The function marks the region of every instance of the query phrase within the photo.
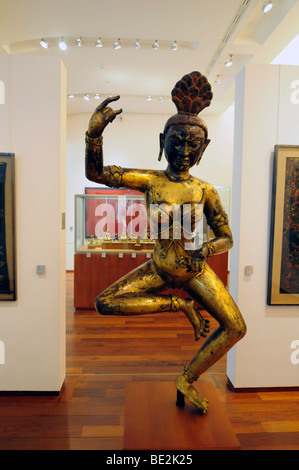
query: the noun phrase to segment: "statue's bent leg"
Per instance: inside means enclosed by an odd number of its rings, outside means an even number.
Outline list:
[[[195,335],[195,339],[199,339],[200,333],[204,331],[205,326],[195,307],[195,303],[193,299],[183,299],[176,295],[172,295],[160,294],[159,292],[165,288],[165,282],[156,271],[154,264],[151,260],[141,266],[136,268],[108,288],[97,297],[95,301],[96,310],[103,315],[134,315],[167,312],[175,312],[179,310],[183,311],[194,328]]]
[[[192,384],[204,372],[229,351],[233,345],[239,341],[246,333],[246,325],[238,308],[231,296],[221,281],[209,266],[206,264],[203,273],[199,276],[190,280],[186,289],[189,294],[200,303],[207,312],[217,320],[219,326],[207,340],[193,358],[190,363],[184,370],[183,374],[178,378],[176,383],[178,390],[182,392],[194,405],[200,407],[204,413],[207,408],[207,403],[202,404],[202,397],[198,396],[198,402],[197,404],[196,391]]]
[[[124,276],[109,287],[98,296],[95,301],[96,310],[103,315],[130,315],[146,313],[151,313],[155,307],[159,311],[164,306],[154,302],[155,294],[164,288],[165,284],[154,268],[151,260],[146,263],[136,268]]]

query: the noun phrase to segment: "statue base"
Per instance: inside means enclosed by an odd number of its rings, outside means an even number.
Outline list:
[[[124,435],[124,450],[230,450],[240,450],[240,444],[225,413],[222,405],[214,389],[213,385],[207,382],[199,382],[195,384],[202,395],[209,400],[209,408],[206,414],[200,414],[196,407],[180,397],[176,405],[177,392],[173,382],[136,382],[127,384],[125,408]]]

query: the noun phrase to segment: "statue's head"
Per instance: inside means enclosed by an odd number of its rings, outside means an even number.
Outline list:
[[[213,94],[212,95],[211,86],[203,75],[198,72],[193,72],[183,77],[177,84],[172,91],[172,99],[178,111],[176,114],[169,118],[164,127],[164,131],[160,136],[160,149],[159,160],[161,160],[163,149],[169,164],[177,170],[192,166],[199,163],[203,153],[209,143],[207,124],[198,115],[202,110],[210,105]]]

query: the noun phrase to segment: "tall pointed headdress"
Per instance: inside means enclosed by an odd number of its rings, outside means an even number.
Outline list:
[[[171,93],[172,95],[172,100],[176,107],[179,114],[198,115],[202,110],[210,105],[213,96],[210,85],[206,77],[199,72],[195,71],[185,76],[177,82]]]
[[[210,105],[213,95],[211,90],[211,86],[206,77],[197,71],[195,71],[183,76],[182,79],[177,82],[171,93],[173,101],[177,109],[177,113],[168,119],[165,125],[164,130],[164,136],[169,128],[173,125],[188,125],[197,126],[203,129],[205,133],[206,141],[208,144],[208,131],[206,123],[198,115],[202,110]],[[158,159],[160,161],[162,157],[164,143],[161,145],[161,138],[163,134],[160,134],[160,151]]]
[[[171,117],[167,122],[164,129],[164,134],[170,126],[175,123],[178,124],[188,124],[197,125],[203,128],[207,134],[207,129],[206,125],[202,119],[197,116],[202,110],[210,105],[213,95],[211,90],[211,86],[206,77],[197,71],[195,71],[183,76],[182,79],[177,82],[171,93],[173,101],[177,109],[177,114]]]

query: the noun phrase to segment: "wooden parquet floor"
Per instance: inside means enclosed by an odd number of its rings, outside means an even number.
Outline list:
[[[119,450],[123,449],[125,388],[128,381],[173,381],[193,356],[199,346],[193,339],[193,332],[182,313],[172,313],[134,317],[100,317],[95,311],[73,311],[73,274],[67,273],[67,374],[64,388],[60,397],[32,397],[20,396],[0,397],[0,450]],[[227,386],[226,370],[226,360],[224,357],[199,379],[212,383],[243,449],[254,450],[299,450],[299,392],[232,393]],[[217,326],[211,319],[211,331]]]

